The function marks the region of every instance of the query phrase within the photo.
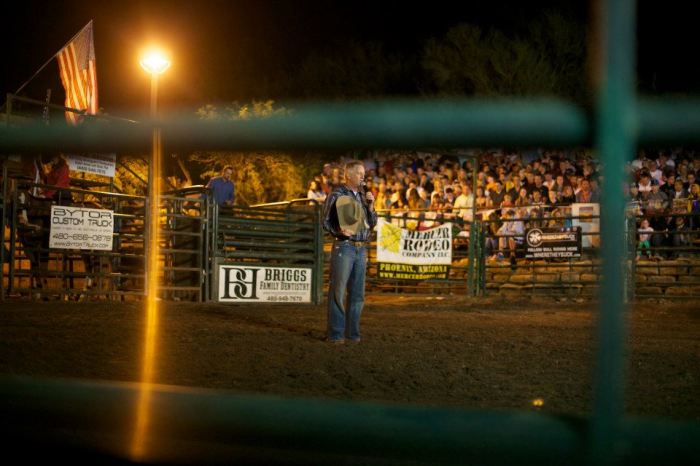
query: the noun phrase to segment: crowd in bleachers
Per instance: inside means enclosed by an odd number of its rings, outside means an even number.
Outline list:
[[[632,181],[624,190],[629,210],[638,217],[639,247],[638,256],[655,257],[677,257],[685,254],[685,250],[698,244],[700,225],[700,186],[697,180],[700,169],[700,153],[680,150],[662,151],[655,154],[640,152],[637,158],[628,165],[629,174]],[[678,250],[663,250],[670,247]]]
[[[520,235],[527,226],[570,226],[568,206],[577,203],[598,203],[601,197],[600,188],[602,177],[600,162],[590,150],[547,150],[513,151],[495,149],[465,152],[458,155],[414,152],[372,152],[364,158],[367,188],[374,193],[376,209],[409,228],[428,229],[443,221],[458,219],[468,222],[473,220],[472,202],[475,201],[477,219],[486,221],[488,252],[495,257],[505,249],[512,250],[509,235]],[[700,153],[683,149],[657,151],[640,151],[636,159],[627,164],[630,183],[625,185],[624,193],[631,208],[638,217],[639,232],[650,237],[647,241],[652,249],[665,245],[680,246],[692,244],[692,235],[677,232],[700,228],[700,188],[696,181],[700,166]],[[310,184],[308,197],[322,201],[343,179],[342,168],[346,159],[334,164],[326,164]],[[476,163],[476,193],[472,192],[472,172]],[[468,235],[469,223],[464,223],[464,235]],[[648,233],[647,228],[652,228],[656,233]]]

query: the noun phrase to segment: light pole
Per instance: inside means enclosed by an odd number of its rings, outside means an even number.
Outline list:
[[[160,51],[150,51],[140,60],[141,67],[151,74],[151,98],[150,106],[151,120],[154,125],[152,139],[152,155],[150,163],[148,181],[149,187],[148,191],[149,209],[147,222],[149,226],[147,238],[148,247],[143,249],[148,250],[145,273],[147,301],[156,300],[157,294],[157,270],[159,250],[158,243],[160,191],[160,174],[162,159],[161,137],[160,128],[155,125],[157,118],[158,77],[170,67],[170,61]]]
[[[136,424],[134,429],[131,449],[133,458],[140,462],[146,455],[147,436],[150,422],[150,397],[154,371],[158,322],[157,296],[158,286],[159,245],[158,241],[159,235],[160,174],[162,154],[160,129],[157,124],[157,98],[158,78],[170,65],[169,60],[161,53],[150,52],[140,62],[142,67],[151,74],[151,123],[153,124],[152,153],[149,170],[149,184],[148,193],[149,207],[146,215],[145,224],[148,228],[148,232],[144,241],[144,252],[146,252],[145,275],[146,309],[146,321],[144,337],[143,362],[139,397],[136,409]]]

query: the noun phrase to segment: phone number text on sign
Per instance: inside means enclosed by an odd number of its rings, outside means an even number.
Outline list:
[[[49,248],[60,249],[78,249],[111,250],[113,245],[114,217],[113,211],[107,210],[76,207],[52,206],[49,243]]]

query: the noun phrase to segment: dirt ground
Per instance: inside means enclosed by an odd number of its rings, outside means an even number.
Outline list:
[[[156,379],[158,383],[275,394],[284,396],[363,400],[475,408],[540,410],[553,413],[586,414],[591,408],[596,306],[590,303],[562,303],[552,300],[505,302],[501,300],[392,296],[369,296],[362,319],[363,341],[356,345],[332,345],[324,341],[325,306],[241,305],[166,303],[161,310],[157,349]],[[96,301],[85,303],[60,302],[36,303],[0,302],[0,373],[125,381],[139,380],[144,320],[143,304]],[[663,302],[637,303],[629,313],[629,327],[626,411],[631,414],[700,420],[700,308],[695,303]],[[539,398],[543,406],[534,406]]]

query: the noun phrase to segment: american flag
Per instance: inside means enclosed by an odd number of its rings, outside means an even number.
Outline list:
[[[93,29],[92,20],[57,54],[61,79],[66,93],[65,106],[73,109],[84,110],[86,114],[96,114],[98,109],[96,67],[93,37]],[[69,124],[77,125],[83,118],[80,114],[72,112],[65,112],[66,118]]]

